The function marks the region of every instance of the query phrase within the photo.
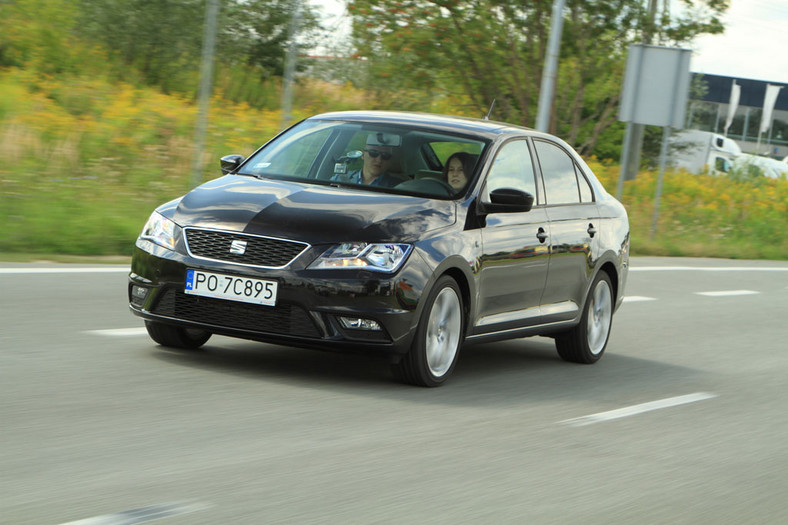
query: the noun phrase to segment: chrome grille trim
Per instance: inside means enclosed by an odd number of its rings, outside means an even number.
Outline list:
[[[311,247],[308,243],[260,235],[213,229],[186,227],[184,231],[184,238],[187,251],[190,256],[195,258],[214,261],[236,264],[249,267],[271,269],[284,269]],[[247,241],[247,247],[245,253],[241,255],[231,253],[230,248],[232,241]]]

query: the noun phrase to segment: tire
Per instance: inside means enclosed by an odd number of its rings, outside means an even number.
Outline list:
[[[208,341],[212,334],[206,331],[198,329],[191,329],[145,320],[145,326],[150,337],[158,344],[163,346],[181,349],[196,349],[200,347]]]
[[[454,369],[463,339],[464,319],[461,292],[456,282],[448,276],[441,276],[429,293],[421,315],[413,343],[409,351],[399,362],[392,365],[392,372],[397,379],[405,383],[428,387],[441,386],[448,378]]]
[[[587,364],[593,364],[601,358],[605,350],[611,330],[614,304],[613,291],[611,280],[606,272],[600,272],[594,280],[585,303],[580,323],[567,332],[557,335],[555,339],[556,346],[559,356],[566,361]]]

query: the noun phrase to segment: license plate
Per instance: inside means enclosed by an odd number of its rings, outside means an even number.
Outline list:
[[[184,293],[195,295],[224,299],[269,306],[275,306],[277,291],[277,282],[243,277],[231,276],[222,274],[206,272],[198,270],[188,269]]]

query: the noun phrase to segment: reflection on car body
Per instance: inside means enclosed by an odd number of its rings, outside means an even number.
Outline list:
[[[164,346],[197,349],[213,334],[314,348],[384,353],[390,358],[394,375],[404,382],[427,386],[441,385],[452,373],[462,344],[539,335],[554,337],[559,355],[570,362],[593,363],[601,357],[607,345],[614,311],[621,305],[628,272],[629,225],[624,207],[605,191],[586,164],[565,142],[551,135],[492,121],[396,112],[341,112],[312,116],[280,134],[247,158],[234,154],[221,159],[224,175],[155,210],[136,242],[128,288],[130,311],[144,318],[151,339]],[[443,178],[445,161],[458,151],[477,162],[464,187],[453,187]]]

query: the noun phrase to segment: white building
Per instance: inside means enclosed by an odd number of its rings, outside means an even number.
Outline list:
[[[781,85],[780,83],[706,74],[693,74],[693,84],[699,81],[704,85],[707,91],[701,98],[694,98],[698,95],[691,92],[686,128],[703,130],[723,134],[738,142],[744,152],[759,154],[781,159],[788,156],[788,85],[780,90],[775,103],[770,125],[767,131],[759,135],[767,85]],[[725,134],[725,128],[729,110],[734,79],[740,90],[739,102],[732,123]]]

